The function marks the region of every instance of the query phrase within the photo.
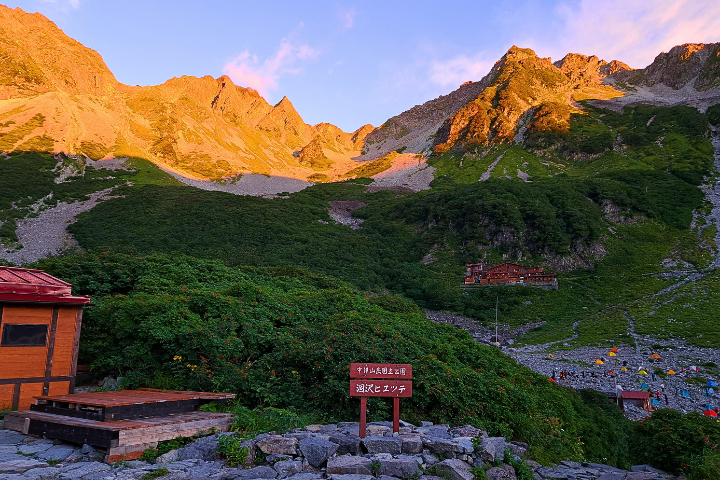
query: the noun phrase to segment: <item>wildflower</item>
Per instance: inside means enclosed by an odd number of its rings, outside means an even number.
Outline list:
[[[178,355],[175,355],[173,358],[174,361],[181,361],[182,359],[182,357]]]

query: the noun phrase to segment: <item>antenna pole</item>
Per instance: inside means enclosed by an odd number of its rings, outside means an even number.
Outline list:
[[[496,343],[499,347],[498,328],[498,312],[499,296],[496,296],[496,310],[495,333]]]

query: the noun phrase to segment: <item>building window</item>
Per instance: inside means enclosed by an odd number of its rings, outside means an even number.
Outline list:
[[[38,346],[46,346],[48,327],[47,325],[33,324],[3,324],[2,338],[0,342],[0,346],[5,347]]]

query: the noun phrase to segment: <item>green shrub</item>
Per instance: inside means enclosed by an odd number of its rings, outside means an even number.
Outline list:
[[[715,104],[707,109],[706,114],[708,118],[709,123],[715,126],[720,126],[720,104]]]
[[[720,443],[720,423],[714,418],[708,417],[696,412],[686,414],[670,409],[656,410],[650,417],[641,421],[636,425],[630,451],[634,464],[648,463],[658,468],[675,474],[695,472],[696,478],[719,478],[699,476],[706,472],[717,471],[719,453],[717,448]]]
[[[179,256],[171,258],[160,255],[141,257],[101,254],[43,260],[43,269],[74,284],[76,293],[93,294],[93,305],[85,309],[80,356],[98,372],[123,375],[131,388],[146,385],[159,375],[174,375],[189,390],[237,392],[240,406],[236,427],[244,432],[288,429],[302,425],[297,416],[275,408],[304,413],[319,412],[328,421],[358,418],[360,402],[348,396],[349,364],[356,361],[406,363],[414,365],[413,397],[404,401],[404,418],[423,418],[439,423],[472,424],[495,435],[528,440],[541,458],[550,460],[607,457],[607,453],[583,449],[580,441],[589,425],[581,419],[592,416],[580,396],[517,364],[498,350],[475,343],[468,333],[451,326],[429,322],[422,312],[396,301],[371,303],[365,294],[336,279],[291,269],[233,268],[214,262]],[[368,401],[370,419],[378,420],[390,417],[390,403],[376,397]]]
[[[238,434],[232,434],[228,435],[223,435],[219,437],[216,449],[216,454],[225,459],[226,463],[229,467],[236,467],[239,465],[244,465],[246,462],[248,454],[248,450],[247,446],[240,446],[242,439]]]

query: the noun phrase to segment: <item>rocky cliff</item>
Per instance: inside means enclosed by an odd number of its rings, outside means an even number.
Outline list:
[[[264,173],[304,179],[321,169],[333,168],[333,176],[345,173],[357,165],[351,158],[360,154],[363,139],[373,127],[365,126],[348,134],[329,124],[307,125],[288,99],[284,98],[276,105],[270,105],[254,90],[234,85],[229,77],[183,77],[171,79],[161,85],[144,87],[124,85],[117,81],[98,53],[71,39],[44,16],[0,6],[0,146],[4,151],[34,150],[85,155],[93,159],[130,156],[145,158],[190,177],[216,179],[243,173]],[[303,162],[299,153],[317,137],[323,139],[319,156],[324,157],[323,149],[332,152],[330,163]]]

